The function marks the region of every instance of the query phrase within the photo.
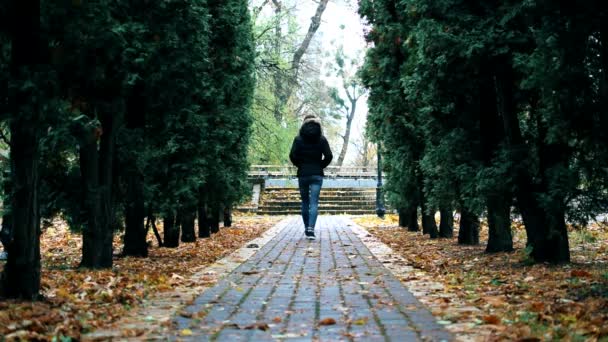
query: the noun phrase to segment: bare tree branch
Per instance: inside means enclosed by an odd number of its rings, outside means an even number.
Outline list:
[[[326,8],[329,0],[321,0],[314,15],[311,19],[311,23],[305,38],[297,50],[292,61],[292,69],[294,69],[297,76],[297,72],[302,58],[309,46],[311,41],[319,27],[321,23],[321,19],[322,15]]]
[[[257,17],[259,14],[267,4],[268,4],[270,0],[266,0],[258,7],[253,9],[253,18],[257,19]]]

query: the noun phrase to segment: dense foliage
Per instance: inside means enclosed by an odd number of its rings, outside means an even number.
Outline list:
[[[10,255],[2,277],[1,296],[36,298],[40,273],[39,235],[44,233],[39,221],[62,213],[74,229],[83,231],[83,266],[96,268],[112,266],[112,236],[116,228],[125,228],[124,255],[147,256],[146,235],[150,224],[154,226],[156,217],[164,218],[164,245],[171,248],[181,241],[194,241],[194,217],[199,217],[199,236],[206,236],[217,227],[221,211],[227,211],[246,194],[247,149],[252,121],[250,111],[255,83],[253,35],[247,0],[148,1],[12,1],[0,10],[0,117],[10,148],[10,191],[5,193],[3,231],[11,233],[6,247]]]
[[[596,1],[586,1],[569,4],[549,1],[499,1],[361,0],[360,14],[372,25],[367,37],[372,45],[361,73],[365,84],[370,90],[370,111],[369,130],[376,141],[382,142],[387,162],[389,197],[403,216],[415,218],[403,221],[417,230],[416,211],[421,206],[423,217],[442,209],[442,219],[456,207],[461,213],[460,242],[476,243],[479,215],[487,216],[490,232],[487,252],[512,250],[511,217],[520,217],[526,227],[529,251],[536,261],[569,262],[569,250],[566,223],[585,224],[607,209],[607,127],[606,99],[608,59],[606,19],[608,10]],[[426,227],[429,234],[436,236],[432,227]]]

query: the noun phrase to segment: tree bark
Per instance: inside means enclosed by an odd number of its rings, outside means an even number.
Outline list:
[[[513,251],[513,247],[510,215],[511,207],[510,201],[506,201],[506,196],[501,195],[496,197],[490,196],[487,201],[488,226],[489,230],[489,237],[486,249],[486,253],[507,252]]]
[[[419,231],[418,219],[417,210],[417,206],[411,206],[408,208],[403,208],[399,210],[399,223],[400,227],[406,227],[408,231],[415,232]]]
[[[352,98],[351,95],[348,95],[351,103],[351,107],[349,112],[347,115],[346,130],[343,139],[343,143],[339,157],[336,163],[338,167],[342,166],[346,155],[350,139],[352,123],[356,112],[356,107],[358,99],[355,93],[355,98]],[[348,89],[344,89],[347,91],[348,93]]]
[[[127,256],[144,257],[148,257],[148,244],[146,240],[147,232],[148,231],[144,225],[145,215],[144,182],[143,175],[134,168],[127,172],[126,180],[127,188],[125,210],[125,230],[123,254]]]
[[[156,218],[150,211],[148,218],[148,220],[152,227],[153,231],[154,234],[157,239],[157,240],[159,247],[163,247],[164,245],[159,232],[156,225]]]
[[[546,130],[541,122],[538,128],[541,143],[538,149],[540,185],[534,183],[525,162],[529,153],[529,149],[522,136],[513,94],[513,73],[509,63],[500,63],[504,66],[497,71],[496,81],[501,99],[503,122],[507,136],[507,141],[512,153],[512,159],[516,166],[516,195],[520,211],[528,234],[529,244],[532,248],[532,257],[536,262],[565,263],[570,261],[569,245],[565,217],[565,201],[558,196],[551,194],[551,188],[548,171],[554,168],[567,168],[567,148],[558,144],[547,144],[544,138]],[[540,203],[540,195],[550,200],[545,203]],[[561,110],[568,110],[570,104],[564,103]],[[531,115],[535,115],[533,107]]]
[[[292,69],[294,73],[294,80],[297,79],[297,75],[301,64],[301,61],[321,23],[321,19],[329,1],[330,0],[320,0],[317,7],[315,14],[311,19],[310,25],[306,35],[304,39],[294,54],[292,61]]]
[[[181,241],[186,243],[189,242],[195,242],[196,240],[195,228],[196,210],[192,208],[183,208],[180,214],[181,231],[182,229]]]
[[[492,70],[492,63],[486,60],[482,67],[482,81],[480,85],[480,110],[479,116],[481,132],[481,137],[482,155],[484,167],[489,168],[494,167],[494,160],[500,149],[501,144],[506,140],[506,131],[505,127],[502,123],[499,111],[499,99],[494,81]],[[499,252],[508,252],[513,250],[510,215],[511,195],[505,184],[502,184],[489,192],[485,194],[488,217],[489,237],[486,252],[490,253]]]
[[[198,238],[209,238],[211,235],[211,223],[209,219],[206,205],[205,194],[204,190],[201,188],[199,191],[199,198],[197,211],[199,232],[198,233]]]
[[[38,197],[38,171],[40,127],[40,109],[32,99],[34,90],[26,90],[20,87],[9,95],[9,105],[13,112],[10,124],[11,138],[10,155],[12,190],[10,195],[11,223],[12,228],[9,232],[8,257],[0,281],[0,296],[30,300],[35,300],[39,298],[41,264],[40,263],[40,223]],[[16,82],[23,82],[31,78],[37,64],[42,64],[43,51],[42,46],[39,0],[13,0],[10,4],[12,11],[8,25],[12,38],[11,63],[10,70],[12,79]]]
[[[479,220],[478,216],[473,213],[463,206],[461,206],[461,210],[458,240],[458,243],[462,245],[479,245]]]
[[[274,75],[276,95],[278,99],[273,109],[274,115],[278,122],[281,122],[283,118],[282,111],[288,103],[297,85],[298,76],[303,57],[308,49],[312,40],[320,25],[322,16],[328,4],[329,0],[320,0],[314,15],[311,20],[306,36],[295,52],[291,62],[291,70],[279,71]],[[275,28],[275,52],[279,56],[282,49],[279,42],[282,40],[280,21]],[[272,0],[275,7],[275,15],[279,16],[283,9],[283,4],[277,0]],[[285,75],[280,74],[285,72]]]
[[[453,216],[452,209],[448,207],[441,207],[440,212],[441,218],[439,230],[439,237],[444,238],[453,238]]]
[[[435,213],[432,209],[427,207],[426,198],[420,189],[420,200],[421,208],[422,222],[423,234],[427,234],[433,239],[438,237],[438,228],[436,224],[435,217]]]
[[[408,223],[407,225],[408,231],[414,232],[418,232],[420,229],[419,230],[418,215],[418,207],[416,206],[412,206],[409,210],[409,214]]]
[[[139,146],[143,140],[143,131],[145,128],[145,89],[142,83],[138,83],[134,88],[129,96],[127,104],[126,129],[129,136],[128,141],[134,150],[128,151],[127,159],[125,162],[126,173],[125,180],[127,187],[125,209],[125,230],[123,254],[127,256],[148,257],[148,245],[146,238],[152,217],[148,216],[148,224],[144,227],[144,222],[146,214],[145,209],[144,180],[144,175],[138,167],[138,160],[139,154],[143,152]],[[159,245],[163,244],[159,238]]]
[[[225,208],[223,211],[223,226],[226,227],[231,227],[232,225],[232,210],[229,208]]]
[[[96,130],[84,132],[84,136],[81,141],[80,157],[81,171],[85,192],[84,196],[85,210],[87,214],[87,221],[83,233],[83,251],[81,267],[92,268],[111,268],[113,260],[113,228],[112,224],[114,219],[112,195],[113,167],[115,144],[116,126],[119,120],[114,116],[122,111],[110,104],[99,104],[97,105],[98,117],[102,125],[99,152],[97,148],[97,140],[100,134]]]
[[[163,218],[164,232],[164,247],[171,248],[177,248],[179,245],[180,229],[179,222],[177,222],[175,214],[169,213],[171,214],[165,214]]]
[[[85,221],[83,226],[82,237],[83,241],[81,267],[90,267],[92,268],[101,267],[101,254],[102,250],[101,243],[103,241],[102,234],[102,223],[100,222],[101,212],[101,208],[99,188],[99,155],[97,151],[97,142],[94,132],[89,132],[83,139],[80,145],[79,154],[80,169],[83,187],[83,205]]]
[[[212,207],[210,215],[210,230],[212,234],[218,233],[220,230],[220,212],[219,208],[214,208]]]
[[[399,210],[398,208],[399,222],[399,226],[402,227],[406,227],[408,226],[409,214],[408,210],[404,208],[400,208]]]

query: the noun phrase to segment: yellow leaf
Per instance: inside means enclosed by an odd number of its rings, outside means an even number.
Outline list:
[[[353,322],[354,325],[363,325],[367,324],[368,320],[368,318],[366,317],[362,318],[360,318],[354,321]]]
[[[183,329],[182,331],[181,329],[180,335],[183,336],[192,336],[193,334],[193,332],[189,329]]]

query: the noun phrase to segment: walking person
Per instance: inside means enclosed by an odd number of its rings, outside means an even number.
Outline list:
[[[305,236],[310,239],[315,239],[314,229],[317,221],[320,191],[323,183],[323,170],[331,163],[333,156],[327,139],[323,136],[321,122],[317,116],[313,115],[306,115],[298,135],[293,142],[290,154],[290,160],[298,169],[297,174],[302,206],[301,213],[305,229]]]

